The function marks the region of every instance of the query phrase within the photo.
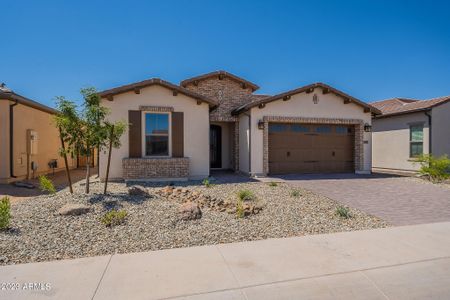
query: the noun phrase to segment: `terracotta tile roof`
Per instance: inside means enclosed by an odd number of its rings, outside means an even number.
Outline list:
[[[366,110],[371,112],[375,114],[381,114],[381,111],[371,105],[366,103],[351,96],[343,92],[323,83],[315,83],[308,85],[292,90],[279,94],[272,96],[268,96],[263,95],[261,98],[241,106],[233,110],[231,114],[236,115],[248,110],[253,107],[264,104],[294,95],[299,93],[312,91],[315,88],[320,88],[326,93],[333,93],[345,99],[349,102],[352,102],[363,107]]]
[[[218,70],[220,71],[216,71],[197,76],[183,80],[180,84],[181,86],[186,87],[187,84],[202,80],[208,78],[216,76],[222,76],[227,77],[239,83],[244,84],[252,88],[252,91],[259,89],[259,86],[247,80],[230,73],[222,70]]]
[[[180,93],[192,98],[208,103],[212,107],[216,107],[218,104],[218,102],[214,100],[194,92],[177,85],[171,83],[158,78],[154,78],[142,81],[125,85],[110,89],[99,92],[99,94],[102,98],[106,98],[111,99],[115,95],[131,91],[136,90],[136,91],[142,88],[153,85],[159,85]]]
[[[433,107],[444,103],[450,101],[450,96],[441,97],[425,100],[412,99],[404,98],[396,98],[379,101],[373,102],[372,101],[371,105],[379,109],[382,113],[381,117],[402,114],[409,113],[431,109]]]

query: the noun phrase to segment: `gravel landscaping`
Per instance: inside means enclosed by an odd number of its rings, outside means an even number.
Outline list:
[[[183,203],[161,195],[162,185],[146,185],[150,196],[129,196],[126,183],[110,183],[108,187],[110,193],[107,197],[102,195],[103,184],[93,181],[90,195],[84,195],[82,183],[78,183],[74,186],[75,194],[71,195],[66,188],[53,196],[38,196],[12,204],[12,219],[10,229],[6,231],[0,231],[0,265],[13,264],[119,253],[144,251],[212,244],[316,234],[377,228],[389,226],[384,221],[357,210],[350,209],[351,218],[346,219],[337,215],[336,210],[339,204],[329,199],[301,189],[296,189],[297,193],[292,193],[293,188],[283,183],[273,184],[254,182],[217,184],[206,188],[199,182],[189,182],[176,184],[175,188],[180,187],[188,191],[228,203],[236,200],[238,191],[245,189],[252,191],[256,197],[254,205],[263,209],[243,218],[237,218],[235,213],[206,206],[202,207],[201,219],[182,221],[178,210]],[[111,209],[123,210],[127,212],[124,224],[108,227],[99,220]],[[57,212],[66,204],[82,204],[90,207],[87,213],[79,215],[61,215]]]

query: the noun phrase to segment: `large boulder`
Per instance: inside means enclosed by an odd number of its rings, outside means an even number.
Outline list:
[[[63,215],[71,215],[69,216],[80,215],[85,214],[89,212],[91,208],[88,206],[81,204],[71,203],[73,204],[67,204],[62,207],[58,210],[58,214]]]
[[[187,202],[183,204],[182,204],[179,209],[180,219],[183,220],[193,220],[198,219],[202,217],[202,213],[200,208],[198,204],[191,202]]]
[[[141,196],[146,197],[150,196],[149,192],[148,191],[145,187],[137,185],[136,185],[128,188],[128,194],[132,196]]]

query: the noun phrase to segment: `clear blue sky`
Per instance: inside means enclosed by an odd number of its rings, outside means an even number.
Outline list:
[[[327,83],[365,101],[399,96],[417,98],[428,98],[450,94],[450,1],[267,1],[80,1],[0,1],[1,15],[0,80],[18,93],[53,107],[55,96],[62,95],[75,100],[80,98],[78,91],[82,87],[91,85],[100,90],[157,76],[177,84],[185,78],[220,69],[234,73],[260,85],[259,93],[273,94],[318,81]]]

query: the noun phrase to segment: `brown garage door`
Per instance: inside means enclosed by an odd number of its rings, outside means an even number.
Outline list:
[[[269,173],[274,174],[305,173],[327,173],[350,172],[354,171],[354,126],[319,124],[321,125],[299,124],[289,124],[269,123]]]

